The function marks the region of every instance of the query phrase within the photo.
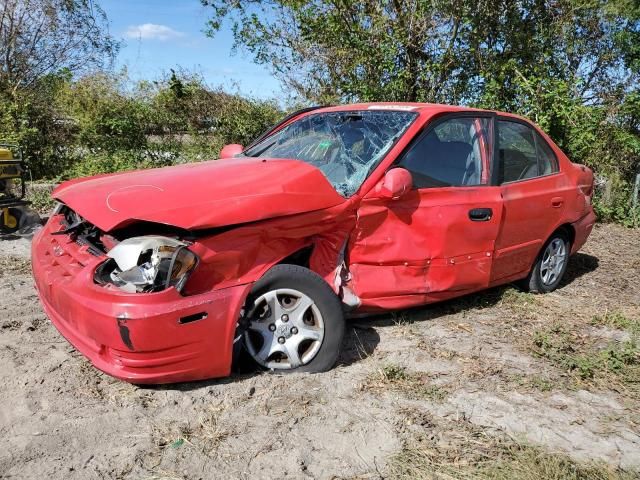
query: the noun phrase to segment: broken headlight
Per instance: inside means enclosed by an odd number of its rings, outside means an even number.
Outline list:
[[[110,250],[107,254],[111,259],[100,266],[96,271],[95,279],[97,283],[102,284],[110,283],[129,293],[137,293],[161,291],[170,287],[175,287],[177,291],[181,291],[191,273],[197,265],[198,257],[187,248],[187,244],[176,239],[159,236],[143,236],[124,240]]]

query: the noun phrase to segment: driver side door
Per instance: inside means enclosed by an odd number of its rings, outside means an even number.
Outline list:
[[[500,227],[502,212],[500,189],[489,185],[491,157],[493,150],[493,115],[452,114],[434,121],[416,137],[394,165],[409,170],[413,178],[413,189],[397,199],[378,198],[375,188],[366,195],[359,208],[357,224],[349,240],[347,255],[352,289],[361,301],[361,311],[402,308],[448,298],[484,288],[489,285],[495,241]]]

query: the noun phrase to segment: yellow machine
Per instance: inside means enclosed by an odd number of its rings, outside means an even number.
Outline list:
[[[0,234],[8,234],[16,232],[20,227],[20,219],[23,213],[22,207],[31,203],[23,199],[25,196],[25,176],[27,169],[22,157],[22,153],[20,149],[17,145],[5,144],[0,144]]]

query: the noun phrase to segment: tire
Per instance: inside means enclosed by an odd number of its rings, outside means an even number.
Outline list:
[[[15,226],[6,226],[4,223],[4,211],[0,209],[0,233],[6,234],[10,234],[14,233],[18,231],[20,227],[20,220],[23,213],[21,209],[15,208],[9,208],[9,215],[15,218]]]
[[[523,290],[535,293],[548,293],[554,290],[559,286],[566,271],[569,259],[571,246],[569,239],[565,232],[560,230],[553,233],[544,245],[535,263],[528,276],[518,284]]]
[[[344,335],[345,323],[340,300],[327,283],[317,274],[303,267],[285,264],[272,267],[253,287],[245,303],[242,338],[244,351],[256,364],[265,369],[284,373],[291,372],[307,372],[314,373],[327,371],[336,364]]]

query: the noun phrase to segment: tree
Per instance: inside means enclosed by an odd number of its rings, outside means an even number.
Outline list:
[[[91,68],[100,67],[111,60],[117,52],[119,44],[108,33],[106,16],[100,7],[91,0],[2,0],[0,4],[0,89],[13,93],[19,89],[33,86],[36,81],[44,76],[66,69],[74,74],[85,72]]]
[[[638,67],[640,55],[640,8],[630,0],[482,0],[473,2],[461,0],[309,0],[201,0],[213,9],[208,33],[213,36],[224,21],[231,20],[236,46],[246,48],[258,62],[270,66],[276,75],[308,99],[331,97],[347,100],[377,100],[440,101],[463,103],[479,102],[499,83],[502,103],[506,105],[519,95],[525,79],[535,75],[556,81],[569,82],[581,101],[596,103],[602,100],[603,92],[622,91],[638,86]]]
[[[231,22],[235,40],[234,48],[245,48],[256,61],[271,68],[274,74],[306,100],[315,103],[354,101],[420,101],[463,104],[520,113],[538,122],[573,159],[595,167],[598,173],[621,179],[619,192],[626,192],[640,166],[640,3],[636,0],[254,0],[201,0],[212,11],[207,33],[214,36],[224,22]],[[629,209],[629,195],[625,194],[620,210]]]
[[[64,160],[67,156],[71,125],[58,108],[58,96],[74,78],[93,69],[98,69],[109,64],[116,54],[119,44],[108,33],[106,15],[92,0],[0,0],[0,139],[21,144],[34,176],[52,175],[64,168]]]

